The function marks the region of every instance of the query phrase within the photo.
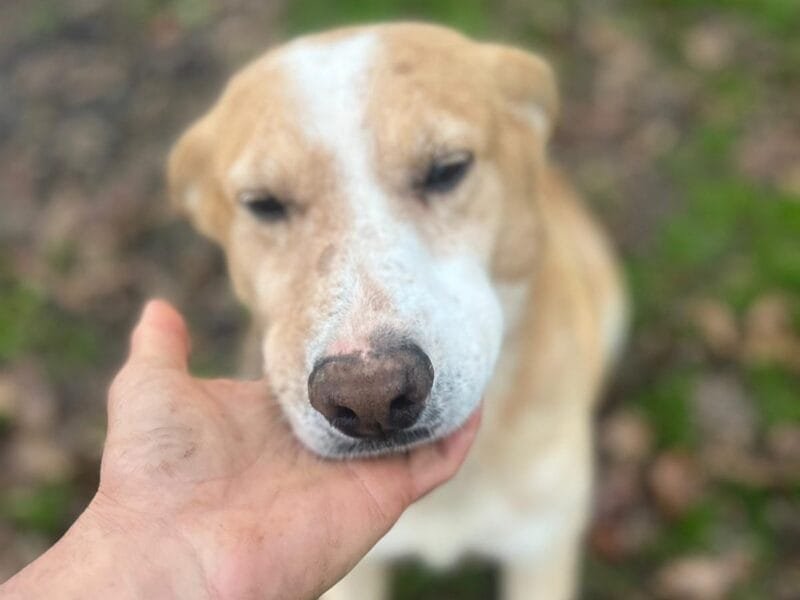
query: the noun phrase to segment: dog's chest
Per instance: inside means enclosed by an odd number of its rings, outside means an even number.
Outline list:
[[[563,464],[572,462],[572,457],[550,455],[530,466],[525,478],[524,488],[508,485],[473,457],[455,479],[410,508],[373,551],[372,556],[383,560],[411,556],[417,556],[433,567],[443,568],[451,566],[463,557],[473,555],[500,561],[509,561],[523,557],[530,558],[543,552],[567,532],[573,533],[583,519],[583,494],[578,479],[568,478],[559,486],[560,473],[553,469],[553,461]]]
[[[512,432],[499,422],[503,397],[509,397],[514,387],[516,359],[514,349],[508,349],[501,356],[485,396],[483,420],[480,433],[467,460],[455,478],[408,509],[395,526],[374,549],[370,556],[383,560],[415,555],[434,567],[449,567],[465,556],[474,555],[505,562],[523,558],[532,559],[551,548],[565,536],[574,536],[584,524],[591,474],[589,420],[576,417],[572,410],[553,410],[552,405],[531,403]],[[497,443],[502,436],[511,436],[521,441],[516,444]],[[571,403],[558,403],[563,407],[569,407]]]

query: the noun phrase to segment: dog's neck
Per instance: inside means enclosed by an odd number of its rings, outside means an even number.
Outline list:
[[[496,362],[494,373],[488,384],[483,398],[487,399],[505,396],[504,382],[509,382],[513,379],[511,375],[516,368],[521,347],[525,339],[524,322],[530,310],[530,305],[532,291],[535,284],[533,276],[528,276],[517,281],[497,283],[495,287],[503,310],[503,341]],[[492,412],[492,407],[485,405],[484,410],[485,417]]]
[[[509,343],[513,343],[515,339],[519,336],[520,325],[527,309],[533,282],[532,278],[525,278],[524,280],[512,283],[502,283],[497,286],[498,294],[502,308],[503,314],[504,342],[501,354]]]

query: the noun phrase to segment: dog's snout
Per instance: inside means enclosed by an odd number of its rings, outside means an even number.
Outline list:
[[[315,366],[309,378],[308,387],[310,402],[332,425],[347,435],[360,438],[384,436],[389,433],[411,427],[419,418],[431,389],[434,378],[434,369],[428,356],[416,344],[408,344],[384,350],[355,355],[333,356],[321,359]]]

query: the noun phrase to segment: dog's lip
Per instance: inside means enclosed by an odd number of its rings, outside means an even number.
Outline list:
[[[411,447],[435,440],[438,427],[430,425],[419,427],[390,433],[381,437],[371,438],[356,438],[343,435],[338,436],[336,447],[334,451],[336,455],[344,457],[370,456],[403,452]]]
[[[373,434],[360,437],[351,436],[343,432],[341,436],[349,442],[363,442],[394,443],[398,441],[402,442],[409,438],[414,439],[425,436],[431,436],[435,426],[426,426],[394,431],[383,431]]]
[[[435,427],[426,426],[385,433],[379,436],[359,438],[344,435],[343,437],[350,443],[369,445],[375,443],[385,445],[390,445],[394,444],[399,445],[425,440],[433,437],[433,431]]]

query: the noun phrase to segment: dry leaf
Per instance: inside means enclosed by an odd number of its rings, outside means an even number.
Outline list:
[[[678,451],[669,451],[660,455],[651,468],[648,474],[648,482],[656,503],[661,511],[670,518],[676,518],[682,515],[699,500],[703,492],[703,480],[702,475],[697,468],[694,457],[686,453]]]

